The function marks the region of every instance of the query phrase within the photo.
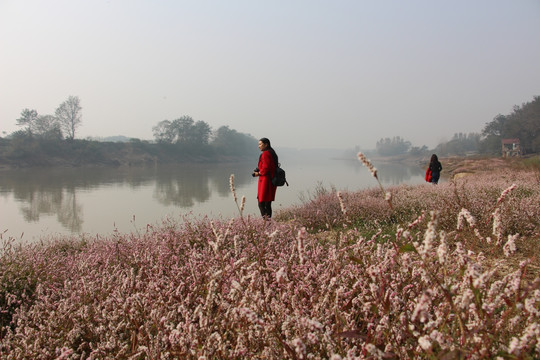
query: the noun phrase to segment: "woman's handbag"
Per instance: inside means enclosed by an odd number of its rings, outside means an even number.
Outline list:
[[[425,181],[427,182],[431,182],[432,178],[432,172],[430,168],[429,167],[426,171],[425,177]]]

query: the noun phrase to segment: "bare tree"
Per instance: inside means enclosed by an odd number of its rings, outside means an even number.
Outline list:
[[[52,115],[39,115],[35,122],[34,131],[33,129],[34,134],[38,136],[43,138],[54,139],[62,139],[62,133],[60,125],[57,118]]]
[[[79,97],[75,96],[69,96],[67,100],[62,103],[56,110],[55,114],[58,121],[64,133],[68,139],[74,139],[76,130],[80,125],[82,121],[81,120],[82,115],[81,112],[82,108],[80,105],[80,101]]]

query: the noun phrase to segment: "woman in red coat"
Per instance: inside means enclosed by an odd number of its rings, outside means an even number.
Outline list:
[[[254,172],[253,176],[259,177],[258,182],[258,192],[257,196],[259,208],[262,216],[266,218],[271,218],[272,214],[271,202],[275,200],[275,196],[277,187],[273,185],[271,181],[275,173],[276,167],[278,163],[278,157],[271,145],[269,139],[265,138],[261,138],[258,143],[258,146],[262,153],[259,158],[258,167]]]

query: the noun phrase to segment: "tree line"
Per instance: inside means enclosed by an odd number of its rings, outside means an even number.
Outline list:
[[[209,146],[216,149],[220,149],[222,153],[231,155],[232,154],[251,153],[257,146],[257,141],[253,136],[239,132],[226,126],[221,126],[217,130],[213,131],[209,124],[201,120],[195,121],[191,116],[183,116],[174,120],[164,120],[160,122],[152,128],[155,142],[159,144],[178,145],[195,149],[202,149]]]
[[[71,96],[58,107],[53,115],[40,115],[37,110],[24,108],[15,124],[24,128],[16,131],[5,138],[0,138],[0,162],[17,166],[50,165],[60,164],[64,165],[103,164],[113,165],[121,163],[150,162],[213,161],[226,158],[233,160],[252,155],[257,148],[257,141],[253,136],[239,132],[226,126],[213,130],[209,124],[203,121],[196,121],[188,115],[174,120],[164,120],[157,123],[152,129],[154,141],[132,139],[127,143],[113,143],[76,139],[77,129],[82,123],[80,99],[76,96]]]
[[[501,140],[518,138],[524,153],[540,153],[540,96],[535,96],[531,102],[524,103],[520,106],[514,106],[513,111],[507,115],[498,114],[491,122],[486,123],[483,129],[480,133],[473,132],[469,133],[455,133],[451,140],[438,144],[434,149],[430,150],[425,146],[419,147],[412,146],[410,142],[399,136],[382,138],[376,143],[376,153],[382,156],[389,156],[406,154],[417,155],[425,155],[432,152],[442,155],[465,155],[472,153],[495,155],[501,155]]]
[[[532,102],[523,103],[521,106],[514,106],[513,111],[507,115],[498,114],[491,122],[487,123],[482,132],[481,149],[483,152],[497,154],[501,152],[501,139],[519,138],[522,149],[527,153],[540,153],[540,96],[535,96]]]
[[[513,111],[507,115],[498,114],[491,122],[486,123],[481,133],[455,133],[451,140],[438,144],[432,151],[424,145],[420,147],[412,145],[410,141],[398,136],[382,138],[376,143],[376,153],[382,156],[390,156],[406,154],[421,156],[434,152],[440,155],[464,155],[472,153],[501,155],[501,140],[507,138],[519,138],[524,153],[540,153],[540,96],[534,96],[533,101],[514,106]],[[152,129],[155,145],[163,147],[171,152],[178,151],[207,156],[218,154],[229,156],[240,156],[252,153],[258,142],[253,136],[239,132],[226,126],[213,130],[209,124],[203,121],[195,121],[191,116],[182,116],[176,119],[159,121]],[[23,109],[20,116],[16,121],[23,129],[10,135],[13,142],[11,147],[12,153],[27,154],[36,149],[35,141],[51,143],[63,140],[74,141],[78,127],[82,124],[82,109],[79,97],[70,95],[67,100],[60,104],[53,115],[42,115],[32,109]],[[142,143],[137,138],[132,140]]]
[[[77,129],[82,123],[82,119],[80,100],[78,96],[69,96],[67,100],[61,103],[55,111],[55,115],[40,115],[36,110],[26,108],[22,110],[20,118],[16,119],[16,125],[25,127],[22,132],[14,135],[25,135],[34,136],[47,139],[61,139],[65,137],[66,139],[73,140],[75,137]]]

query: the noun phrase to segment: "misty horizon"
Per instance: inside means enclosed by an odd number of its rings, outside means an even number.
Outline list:
[[[152,139],[152,127],[161,121],[187,116],[206,122],[216,129],[225,125],[256,138],[267,137],[278,147],[306,149],[373,148],[379,139],[400,136],[415,146],[433,148],[458,133],[477,133],[498,114],[507,114],[540,93],[540,47],[540,2],[530,0],[515,2],[481,0],[473,2],[461,0],[448,3],[424,1],[401,2],[397,1],[379,2],[342,0],[330,3],[309,1],[258,3],[236,0],[225,2],[129,2],[123,1],[73,2],[62,0],[20,2],[8,0],[0,3],[0,125],[0,133],[9,134],[19,130],[15,122],[24,108],[34,109],[41,115],[51,114],[69,96],[80,97],[82,109],[82,122],[76,138],[112,136],[118,134],[144,140]]]

